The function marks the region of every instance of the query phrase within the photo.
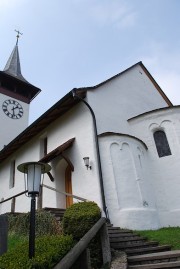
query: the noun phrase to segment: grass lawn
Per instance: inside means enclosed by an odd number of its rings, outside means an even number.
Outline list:
[[[158,230],[138,231],[137,232],[139,235],[147,237],[149,240],[158,241],[160,244],[161,245],[167,244],[172,246],[172,249],[180,249],[180,227],[176,227],[174,228],[171,227],[167,228],[162,228]]]

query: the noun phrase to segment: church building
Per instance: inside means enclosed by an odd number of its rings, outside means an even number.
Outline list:
[[[30,201],[25,194],[13,197],[24,192],[24,175],[17,170],[18,165],[27,162],[39,161],[50,164],[52,168],[51,173],[45,174],[37,204],[38,208],[60,208],[65,209],[72,204],[86,200],[96,202],[101,209],[102,215],[107,217],[114,226],[139,230],[150,229],[172,226],[180,226],[180,110],[180,106],[174,106],[148,71],[141,61],[137,63],[122,72],[95,86],[73,89],[69,92],[34,122],[28,127],[29,105],[41,90],[31,84],[22,76],[17,42],[3,71],[0,71],[0,119],[1,123],[0,142],[0,214],[7,212],[27,212],[30,208]]]

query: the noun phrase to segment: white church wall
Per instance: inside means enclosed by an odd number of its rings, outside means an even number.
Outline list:
[[[180,197],[179,193],[180,189],[179,185],[180,171],[180,165],[179,167],[180,159],[180,121],[179,117],[180,107],[175,107],[173,108],[165,109],[150,113],[143,116],[138,117],[129,121],[133,134],[144,141],[148,145],[149,166],[151,173],[151,182],[153,186],[156,199],[157,206],[160,223],[161,227],[176,226],[180,226]],[[156,130],[161,130],[165,132],[171,151],[171,155],[162,157],[159,157],[157,152],[153,134]]]
[[[90,104],[96,116],[97,121],[98,133],[108,132],[108,131],[124,133],[129,133],[129,127],[127,123],[127,119],[145,112],[150,111],[154,109],[167,106],[167,104],[150,80],[144,72],[140,65],[138,65],[117,77],[100,86],[97,88],[88,91],[87,96],[88,103]]]
[[[0,175],[1,185],[2,187],[0,191],[0,200],[2,196],[5,199],[24,191],[25,190],[24,175],[17,170],[17,166],[22,163],[30,161],[38,161],[38,142],[34,140],[33,141],[26,144],[24,148],[24,150],[20,149],[4,162],[1,165],[0,171]],[[18,212],[22,212],[29,211],[30,207],[29,201],[31,201],[24,195],[21,196],[16,198],[16,202],[15,209]],[[10,172],[11,162],[14,161],[15,159],[15,168],[14,183],[14,187],[10,188],[9,184],[10,180]],[[1,205],[1,212],[3,213],[12,211],[11,210],[11,200],[10,202],[6,202]]]
[[[60,118],[53,123],[47,128],[48,138],[48,148],[54,149],[71,138],[76,137],[72,147],[64,153],[70,160],[74,166],[74,170],[72,173],[72,185],[73,193],[76,195],[89,200],[97,202],[100,206],[102,205],[101,201],[97,162],[95,148],[94,134],[93,127],[92,117],[88,109],[84,104],[80,104],[74,108],[61,118]],[[90,157],[90,160],[92,168],[91,170],[87,170],[82,159],[87,156]]]
[[[72,186],[73,194],[88,199],[88,200],[97,202],[100,207],[102,207],[99,179],[98,176],[98,170],[96,157],[96,153],[94,147],[94,139],[92,118],[90,112],[83,104],[80,104],[74,108],[51,124],[44,130],[14,153],[10,158],[3,163],[0,169],[1,188],[0,193],[0,200],[2,197],[7,198],[24,190],[24,175],[16,169],[15,182],[15,187],[9,190],[9,166],[12,158],[16,160],[16,167],[22,163],[32,161],[38,161],[40,158],[40,141],[44,133],[46,133],[48,140],[48,153],[71,138],[75,137],[74,143],[71,149],[70,149],[63,153],[68,157],[74,166],[74,170],[72,173]],[[43,183],[54,188],[61,188],[62,192],[66,190],[62,179],[65,167],[65,163],[62,167],[63,171],[59,172],[59,177],[57,182],[57,175],[58,171],[61,167],[61,159],[57,164],[53,160],[50,164],[53,166],[52,174],[55,178],[54,182],[50,181],[49,177],[46,174]],[[60,206],[61,202],[63,208],[65,205],[65,198],[58,196],[59,201],[57,201],[57,195],[54,191],[43,188],[43,207],[53,207]],[[26,196],[22,196],[17,198],[15,210],[18,212],[24,212],[29,211],[30,201]],[[90,161],[92,166],[92,170],[87,170],[82,159],[86,156],[90,157]],[[0,207],[1,213],[8,211],[10,211],[10,207],[9,203],[5,203]]]
[[[153,189],[149,181],[149,174],[147,162],[146,149],[143,143],[132,137],[124,135],[110,134],[100,137],[100,144],[104,183],[107,205],[110,219],[114,226],[119,226],[123,228],[127,228],[139,230],[144,229],[155,229],[159,227],[159,224],[156,207],[156,203],[153,192]]]

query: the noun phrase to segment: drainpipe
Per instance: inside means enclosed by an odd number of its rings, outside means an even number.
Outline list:
[[[95,141],[97,157],[99,176],[100,185],[101,193],[103,208],[104,211],[107,219],[109,219],[108,214],[107,208],[105,200],[104,186],[103,182],[102,169],[100,157],[99,145],[98,138],[97,128],[96,119],[94,112],[91,107],[84,99],[77,95],[76,94],[76,89],[75,87],[72,91],[73,98],[76,99],[76,98],[82,101],[89,109],[91,113],[93,119],[94,133],[95,137]]]

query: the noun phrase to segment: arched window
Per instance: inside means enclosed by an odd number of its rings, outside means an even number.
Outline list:
[[[154,138],[157,150],[159,157],[163,157],[166,156],[171,155],[171,152],[168,142],[165,132],[161,130],[159,130],[154,133]]]

